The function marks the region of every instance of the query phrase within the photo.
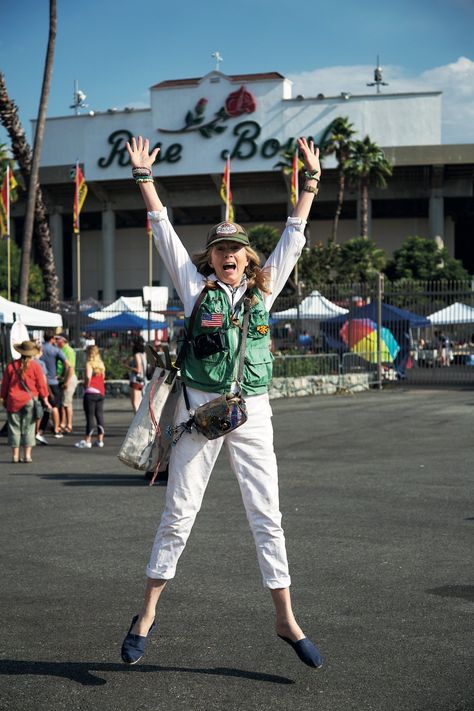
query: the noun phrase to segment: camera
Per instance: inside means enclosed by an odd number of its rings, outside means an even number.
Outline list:
[[[203,333],[196,336],[193,340],[193,347],[196,358],[202,359],[214,354],[225,350],[224,336],[222,330],[210,333]]]

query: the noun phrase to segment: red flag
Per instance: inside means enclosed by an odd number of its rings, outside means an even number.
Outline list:
[[[79,163],[77,163],[75,173],[75,193],[74,198],[73,221],[73,231],[76,235],[80,232],[79,223],[79,216],[88,191],[87,185],[85,182],[84,176],[80,168]]]
[[[0,188],[0,234],[3,236],[9,236],[10,232],[10,205],[12,193],[17,186],[17,183],[13,174],[9,166],[7,166],[5,175]]]
[[[222,180],[220,191],[220,196],[226,206],[225,216],[225,220],[233,222],[234,220],[234,211],[232,201],[232,194],[230,186],[230,157],[227,157],[223,175]]]

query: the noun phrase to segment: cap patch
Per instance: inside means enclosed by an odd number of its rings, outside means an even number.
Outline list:
[[[237,229],[236,225],[233,224],[228,222],[224,222],[218,226],[216,230],[216,234],[223,235],[233,235],[238,233],[238,229]]]

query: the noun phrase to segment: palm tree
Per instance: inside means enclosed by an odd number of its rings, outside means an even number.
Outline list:
[[[59,302],[58,281],[50,235],[46,208],[40,187],[38,186],[35,209],[35,239],[38,245],[38,253],[39,263],[42,273],[46,297],[53,311],[59,312]],[[18,109],[14,102],[9,98],[4,75],[0,73],[0,120],[8,132],[11,142],[11,151],[18,165],[24,184],[28,184],[31,170],[32,156],[30,147],[26,139],[25,133],[18,116]]]
[[[352,136],[355,134],[354,126],[349,121],[348,117],[338,117],[332,121],[329,127],[329,132],[326,132],[320,148],[323,157],[334,153],[338,164],[338,186],[336,208],[333,222],[332,233],[329,241],[334,244],[337,242],[337,234],[339,221],[343,206],[346,176],[344,166],[349,156]]]
[[[41,151],[44,134],[47,107],[52,75],[57,22],[57,15],[56,0],[50,0],[49,34],[38,117],[36,126],[30,175],[22,248],[22,258],[21,265],[19,299],[20,303],[26,304],[28,300],[28,284],[36,200]]]
[[[8,147],[5,143],[0,143],[0,178],[2,178],[5,172],[8,164],[13,171],[13,162],[10,156]]]
[[[383,150],[367,136],[361,141],[352,141],[350,148],[349,155],[343,166],[346,175],[350,183],[358,186],[360,205],[360,236],[368,238],[369,190],[371,186],[386,188],[387,184],[386,178],[392,175],[392,166],[385,157]]]
[[[46,297],[53,311],[59,311],[59,300],[58,283],[46,209],[40,186],[37,185],[34,217],[35,225],[35,239],[38,245],[38,253],[39,265],[42,271]],[[20,170],[25,185],[30,184],[30,176],[32,169],[32,153],[18,115],[18,109],[14,102],[9,98],[4,75],[0,73],[0,120],[8,132],[11,142],[11,150]],[[29,283],[26,278],[24,282]]]

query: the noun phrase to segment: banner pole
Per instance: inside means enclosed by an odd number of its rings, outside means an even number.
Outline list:
[[[11,252],[10,235],[8,234],[6,235],[7,243],[7,299],[11,302]]]
[[[76,277],[77,283],[77,298],[80,303],[81,301],[81,261],[80,238],[80,232],[77,232],[76,237],[76,263],[77,273]]]

